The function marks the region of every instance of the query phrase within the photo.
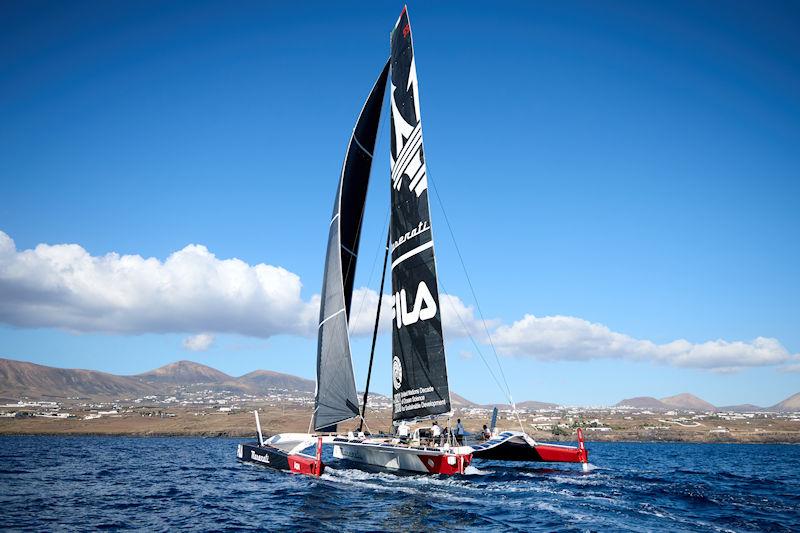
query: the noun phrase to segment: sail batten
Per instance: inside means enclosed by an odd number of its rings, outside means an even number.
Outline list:
[[[351,135],[340,176],[330,224],[319,316],[317,359],[317,381],[313,425],[315,430],[330,429],[338,423],[358,415],[359,413],[348,331],[348,325],[361,229],[372,161],[389,67],[388,60],[364,104]]]
[[[440,312],[440,304],[429,203],[427,173],[419,107],[419,94],[408,10],[404,9],[391,34],[391,84],[390,91],[391,113],[391,218],[390,225],[392,294],[392,357],[393,421],[428,418],[450,412],[450,398]]]

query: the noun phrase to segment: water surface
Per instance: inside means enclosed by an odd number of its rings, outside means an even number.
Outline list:
[[[91,437],[0,437],[0,526],[13,529],[54,530],[137,529],[155,531],[183,529],[204,530],[414,531],[429,530],[534,531],[570,530],[699,531],[800,531],[800,446],[770,445],[603,443],[590,444],[590,460],[597,468],[585,474],[575,465],[478,463],[469,475],[452,477],[400,476],[332,466],[320,480],[288,474],[235,460],[237,439]]]

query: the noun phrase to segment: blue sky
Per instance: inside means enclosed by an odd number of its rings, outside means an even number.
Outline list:
[[[634,395],[666,396],[688,390],[718,405],[747,402],[770,405],[800,390],[800,247],[800,149],[800,11],[793,3],[677,2],[654,5],[639,2],[483,4],[410,3],[429,173],[440,193],[486,317],[505,332],[501,359],[515,398],[586,404],[612,403]],[[0,228],[12,242],[0,280],[0,356],[52,365],[134,374],[185,357],[237,375],[262,367],[313,378],[316,341],[294,323],[319,292],[328,220],[346,142],[359,109],[388,53],[388,34],[403,4],[389,2],[280,4],[19,2],[0,6]],[[213,256],[186,253],[186,268],[216,268],[218,260],[239,258],[246,269],[262,263],[287,270],[273,279],[294,303],[266,309],[269,317],[242,327],[259,309],[235,307],[236,315],[211,291],[178,316],[157,320],[164,298],[144,301],[161,264],[191,243],[204,246]],[[356,286],[378,287],[370,271],[380,245],[388,206],[388,127],[384,127],[376,152]],[[456,333],[447,341],[452,389],[477,402],[503,400],[469,341]],[[438,204],[432,205],[440,277],[445,290],[468,307],[474,303]],[[110,293],[125,285],[129,291],[98,303],[97,260],[111,253],[155,259],[105,277]],[[376,389],[389,393],[389,341],[385,334],[378,345]],[[363,382],[370,343],[359,336],[353,342],[357,380]],[[183,341],[205,331],[214,337],[206,351],[187,351]],[[64,288],[62,277],[92,263],[84,285]],[[679,339],[701,348],[674,356],[669,344]],[[554,328],[545,319],[522,323],[524,316],[569,318]],[[79,244],[85,255],[58,246]],[[592,331],[589,348],[577,345]],[[625,348],[612,350],[618,333]],[[765,349],[753,340],[774,339]],[[478,346],[492,362],[491,347]]]

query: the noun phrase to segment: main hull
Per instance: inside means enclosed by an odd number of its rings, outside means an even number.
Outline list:
[[[411,473],[448,475],[463,474],[466,468],[471,463],[472,455],[470,447],[459,447],[448,449],[429,447],[415,447],[402,445],[384,441],[366,441],[352,440],[345,438],[334,438],[332,442],[333,446],[333,456],[338,459],[343,459],[392,471],[402,471]]]

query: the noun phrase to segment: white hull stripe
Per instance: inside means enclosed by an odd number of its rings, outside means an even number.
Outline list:
[[[409,258],[421,252],[433,247],[433,241],[430,241],[413,249],[403,254],[392,262],[391,268],[392,270],[399,264]]]
[[[339,218],[339,213],[338,213],[331,219],[331,223],[330,221],[329,226],[338,218]]]

